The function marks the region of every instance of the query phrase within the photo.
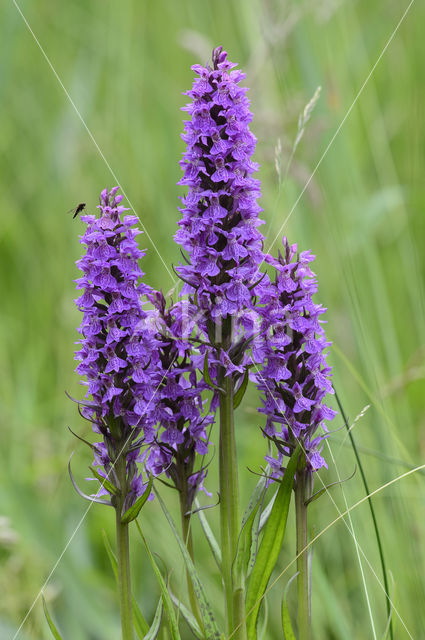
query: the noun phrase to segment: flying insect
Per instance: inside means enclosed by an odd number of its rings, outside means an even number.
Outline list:
[[[82,212],[85,208],[86,207],[86,203],[79,203],[77,206],[69,210],[68,213],[72,213],[73,211],[73,219],[77,217],[78,214]]]

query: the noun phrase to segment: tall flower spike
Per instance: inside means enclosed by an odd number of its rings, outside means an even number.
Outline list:
[[[250,347],[258,330],[255,300],[262,278],[258,268],[263,260],[263,237],[258,229],[260,208],[256,201],[260,194],[260,182],[251,175],[259,168],[251,159],[257,141],[248,126],[252,119],[245,89],[238,85],[246,76],[227,60],[227,54],[220,46],[213,51],[212,67],[196,65],[191,68],[199,75],[188,93],[192,101],[184,108],[190,116],[182,136],[187,145],[181,164],[185,174],[179,183],[189,189],[182,201],[182,217],[175,238],[187,255],[187,264],[180,264],[176,270],[184,282],[183,293],[189,294],[189,302],[198,310],[197,325],[201,333],[199,347],[200,357],[193,361],[203,370],[205,379],[215,390],[213,408],[219,406],[220,418],[219,452],[220,512],[220,530],[222,553],[222,566],[227,632],[237,640],[246,638],[246,622],[244,612],[244,581],[240,572],[233,571],[240,531],[239,508],[239,490],[234,419],[234,410],[238,403],[236,388],[243,393],[248,368],[251,363]]]
[[[281,476],[285,466],[284,458],[290,455],[299,441],[305,453],[306,470],[315,471],[327,464],[321,455],[321,443],[326,436],[326,420],[332,420],[336,412],[324,403],[325,396],[333,391],[331,380],[331,367],[327,365],[325,349],[332,343],[327,341],[320,317],[327,310],[313,301],[311,296],[317,292],[317,280],[309,265],[315,258],[308,250],[297,255],[297,245],[291,245],[283,238],[283,253],[276,259],[268,254],[264,260],[276,270],[275,280],[262,291],[264,347],[265,363],[262,371],[256,375],[257,385],[262,394],[262,407],[258,410],[268,416],[264,433],[276,444],[277,457],[267,457],[275,477]],[[325,435],[315,435],[321,426]]]
[[[151,290],[142,282],[143,274],[137,262],[145,254],[137,247],[136,236],[141,232],[134,227],[138,217],[123,214],[127,209],[120,204],[123,196],[117,194],[118,187],[103,190],[100,199],[100,218],[93,215],[81,216],[88,227],[79,241],[86,246],[86,254],[76,263],[84,275],[75,281],[83,293],[75,302],[84,315],[79,331],[81,348],[75,355],[80,362],[75,371],[86,377],[87,397],[92,399],[83,406],[83,415],[92,422],[94,432],[101,435],[103,440],[95,445],[95,465],[100,475],[117,487],[122,497],[122,509],[127,510],[143,492],[145,484],[136,464],[142,442],[152,442],[154,435],[152,424],[154,407],[152,382],[146,369],[154,356],[154,342],[146,322],[141,300]],[[120,457],[126,461],[124,477],[117,477],[117,462]],[[116,507],[116,498],[112,495],[112,504]],[[104,488],[99,494],[108,494]]]
[[[177,272],[185,283],[183,293],[191,294],[202,315],[200,322],[212,343],[220,344],[221,323],[231,318],[233,337],[255,331],[254,288],[261,278],[259,267],[262,261],[263,236],[257,228],[262,222],[258,216],[261,209],[257,202],[260,192],[260,181],[251,177],[258,167],[251,159],[257,140],[248,127],[252,117],[245,88],[238,85],[246,76],[227,60],[227,53],[219,47],[213,51],[212,66],[193,65],[192,69],[198,74],[188,95],[193,99],[184,109],[190,116],[182,136],[187,145],[181,164],[185,174],[179,183],[188,187],[187,195],[182,199],[182,217],[175,239],[188,255],[188,263],[177,266]],[[222,344],[216,364],[225,367],[228,373],[240,373],[244,349],[240,348],[236,358],[235,352],[229,353],[230,345]]]
[[[155,380],[158,390],[155,402],[154,414],[158,429],[156,441],[148,450],[146,464],[155,476],[162,472],[169,477],[180,494],[184,507],[184,513],[190,512],[197,491],[203,487],[206,471],[204,465],[197,469],[197,461],[203,461],[208,449],[207,428],[214,422],[214,417],[209,414],[204,415],[204,405],[206,401],[202,401],[202,392],[206,387],[205,383],[197,379],[196,371],[191,358],[191,346],[186,333],[188,328],[185,326],[187,311],[181,301],[167,308],[165,299],[162,292],[154,292],[149,297],[155,308],[149,312],[150,321],[157,332],[155,337],[159,356],[155,373]]]

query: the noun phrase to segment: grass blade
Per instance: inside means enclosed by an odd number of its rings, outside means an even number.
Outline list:
[[[264,529],[264,533],[257,556],[248,584],[246,603],[247,631],[249,640],[256,640],[256,630],[258,615],[262,598],[279,555],[284,537],[291,496],[293,488],[293,481],[298,461],[300,450],[299,444],[291,457],[281,482],[269,517]]]
[[[347,418],[336,390],[335,391],[335,397],[349,437],[359,468],[367,498],[370,510],[376,538],[377,542],[381,565],[386,596],[386,601],[387,615],[389,623],[389,632],[391,640],[394,640],[392,620],[392,608],[389,596],[389,584],[384,554],[376,516],[372,500],[370,496],[370,491],[357,447]]]

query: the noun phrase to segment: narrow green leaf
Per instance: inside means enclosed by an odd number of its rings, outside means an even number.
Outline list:
[[[48,611],[46,603],[43,594],[42,596],[42,600],[44,612],[47,621],[50,629],[55,640],[63,640],[62,637],[59,633]]]
[[[247,387],[249,378],[249,374],[248,369],[246,369],[244,377],[240,386],[234,395],[233,402],[233,408],[236,409],[240,404],[245,394]]]
[[[263,600],[264,600],[264,608],[263,606],[264,613],[263,617],[261,621],[261,626],[260,630],[258,634],[258,640],[264,640],[267,636],[267,630],[269,614],[269,609],[267,597],[265,596]]]
[[[208,360],[208,352],[206,352],[205,355],[204,363],[203,368],[203,374],[205,382],[211,387],[215,389],[216,387],[211,378],[209,373]]]
[[[293,630],[290,617],[289,610],[287,604],[287,594],[290,586],[293,580],[297,577],[298,573],[296,573],[288,582],[284,590],[282,602],[282,626],[285,640],[297,640]]]
[[[206,537],[216,563],[221,572],[221,564],[222,560],[220,547],[216,539],[205,515],[204,512],[200,510],[197,513],[203,530]],[[195,506],[199,508],[199,503],[197,499],[195,501]]]
[[[91,503],[103,504],[108,506],[112,506],[111,501],[105,500],[95,497],[90,496],[84,493],[78,486],[73,476],[71,469],[71,461],[73,454],[72,452],[68,465],[68,470],[71,481],[77,493],[82,497]]]
[[[173,606],[166,584],[153,555],[144,536],[137,520],[136,521],[136,526],[141,537],[159,585],[161,591],[163,604],[168,618],[171,634],[173,640],[182,640],[179,632],[177,620]]]
[[[253,541],[252,532],[255,519],[259,510],[266,487],[266,478],[261,477],[253,491],[242,521],[242,527],[239,537],[236,556],[233,567],[233,576],[236,584],[238,584],[241,577],[246,578],[250,562],[251,552]]]
[[[192,613],[187,608],[170,590],[169,590],[171,598],[173,602],[184,618],[197,638],[202,639],[202,632],[198,623],[196,619]]]
[[[103,477],[91,464],[89,468],[95,477],[108,492],[114,495],[118,495],[119,491],[108,479]]]
[[[259,527],[259,531],[262,531],[267,522],[274,504],[275,498],[276,500],[277,490],[265,508],[262,512],[260,518]]]
[[[143,640],[149,630],[149,626],[142,613],[134,596],[132,596],[133,623],[138,636],[142,640]],[[117,568],[117,560],[105,531],[102,529],[102,535],[106,551],[109,558],[116,581],[118,577]]]
[[[140,512],[142,508],[148,499],[152,489],[153,481],[153,476],[151,475],[149,479],[148,484],[144,492],[128,510],[124,514],[121,519],[122,524],[127,524],[136,519]]]
[[[307,505],[316,500],[320,497],[325,493],[327,493],[330,488],[337,485],[341,485],[346,482],[350,480],[354,476],[356,472],[356,467],[354,471],[349,477],[348,477],[344,479],[337,481],[331,483],[327,485],[313,494],[305,503]]]
[[[93,451],[98,451],[97,447],[81,436],[76,433],[68,426],[69,431],[79,440],[81,441],[85,444]]]
[[[293,486],[293,481],[298,461],[300,450],[299,444],[291,457],[281,482],[269,517],[264,529],[264,533],[257,556],[248,584],[246,603],[247,631],[249,640],[256,640],[256,628],[261,601],[280,552],[285,532],[288,513]]]
[[[155,640],[157,637],[160,629],[162,617],[163,609],[163,604],[162,597],[160,597],[155,614],[152,624],[149,630],[143,638],[143,640]]]
[[[156,495],[180,548],[188,572],[191,578],[196,596],[198,601],[206,640],[220,640],[220,634],[211,606],[206,597],[205,591],[192,560],[171,516],[168,511],[160,495],[156,491]]]
[[[203,374],[205,382],[213,389],[217,391],[223,391],[220,387],[215,384],[212,380],[209,373],[208,360],[208,350],[205,354],[205,356],[203,368]]]

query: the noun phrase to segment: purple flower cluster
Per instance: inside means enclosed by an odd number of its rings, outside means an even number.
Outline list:
[[[207,454],[209,444],[206,429],[215,419],[209,414],[204,415],[204,402],[201,394],[206,388],[205,382],[197,379],[196,370],[192,361],[191,345],[185,336],[187,329],[185,325],[189,312],[183,303],[179,302],[167,308],[165,298],[161,292],[155,292],[148,296],[154,306],[153,311],[149,312],[149,319],[156,332],[155,337],[157,360],[155,367],[150,369],[154,375],[157,392],[155,398],[154,414],[158,429],[155,441],[146,453],[146,466],[156,476],[164,472],[173,482],[178,491],[185,496],[186,510],[190,512],[196,492],[203,487],[203,481],[206,475],[205,467],[195,468],[197,460]]]
[[[324,404],[324,397],[334,391],[330,380],[331,368],[327,365],[325,350],[331,343],[326,340],[320,317],[327,310],[313,301],[311,296],[317,292],[317,280],[309,265],[315,258],[308,250],[297,254],[297,245],[291,245],[283,238],[284,252],[276,259],[269,255],[265,256],[266,263],[274,267],[276,273],[274,281],[262,288],[262,307],[264,342],[264,367],[257,375],[257,385],[262,393],[262,406],[259,410],[268,417],[264,432],[277,446],[277,458],[267,457],[275,476],[280,476],[282,472],[283,457],[290,455],[295,445],[300,442],[305,452],[307,468],[313,471],[327,465],[320,453],[322,440],[326,435],[325,421],[333,419],[335,411]],[[325,435],[315,435],[320,427],[325,431]]]
[[[142,306],[142,298],[151,291],[142,281],[143,274],[137,262],[145,254],[137,247],[136,236],[141,232],[133,226],[138,221],[135,216],[123,215],[126,210],[121,204],[122,196],[117,194],[118,186],[101,192],[100,217],[93,215],[81,216],[87,227],[80,241],[86,248],[86,254],[76,263],[84,275],[75,281],[82,294],[75,302],[84,315],[79,331],[82,336],[76,358],[80,363],[75,371],[86,377],[87,395],[91,400],[84,403],[82,414],[92,422],[94,431],[103,436],[103,441],[94,445],[95,465],[100,467],[99,473],[115,485],[119,484],[114,468],[118,456],[125,455],[127,464],[127,484],[125,488],[127,508],[144,490],[144,481],[136,465],[142,443],[152,441],[154,434],[153,424],[154,410],[152,379],[147,369],[151,361],[154,342],[145,321],[146,314]]]
[[[218,327],[224,319],[233,317],[233,333],[238,334],[235,318],[243,315],[245,324],[250,323],[246,310],[253,309],[253,290],[261,277],[259,269],[263,256],[262,251],[263,237],[257,228],[262,222],[258,216],[261,209],[257,203],[260,192],[260,182],[251,176],[259,166],[251,160],[257,140],[248,127],[252,117],[245,88],[238,85],[246,76],[227,60],[227,53],[220,47],[213,51],[212,66],[193,65],[192,69],[198,74],[188,95],[193,99],[185,108],[191,119],[185,122],[185,131],[181,138],[188,144],[181,163],[185,175],[178,184],[188,186],[188,193],[182,200],[180,227],[174,238],[188,255],[187,263],[177,267],[177,272],[185,283],[183,291],[192,295],[205,320],[205,329],[211,343],[221,341],[216,336]],[[225,345],[220,354],[220,364],[226,368],[231,363]]]
[[[83,274],[76,282],[82,294],[75,302],[83,314],[77,372],[86,378],[87,395],[81,411],[102,439],[93,446],[98,473],[120,489],[127,509],[142,494],[146,485],[138,464],[155,476],[165,473],[184,498],[188,512],[206,474],[206,465],[196,463],[208,453],[208,428],[214,421],[214,414],[226,383],[233,394],[255,359],[263,369],[253,376],[262,394],[262,412],[268,417],[264,433],[276,444],[277,458],[268,458],[275,476],[281,475],[284,456],[289,455],[298,439],[305,447],[307,468],[314,471],[326,464],[320,454],[322,436],[316,434],[336,413],[324,404],[325,394],[333,392],[324,350],[329,346],[319,319],[326,309],[311,300],[318,284],[308,264],[315,258],[308,252],[300,253],[284,239],[284,252],[277,260],[263,253],[263,237],[258,229],[260,184],[252,175],[258,167],[251,159],[257,141],[248,126],[252,119],[245,88],[238,86],[244,78],[220,46],[213,51],[212,66],[192,66],[197,75],[189,94],[191,101],[184,109],[190,114],[182,137],[188,146],[181,163],[185,175],[179,182],[189,188],[181,206],[182,218],[175,236],[186,262],[176,267],[189,297],[167,307],[164,296],[145,285],[139,263],[144,254],[137,245],[136,216],[126,215],[116,188],[102,191],[98,215],[81,216],[87,227],[81,241],[87,252],[77,263]],[[202,393],[210,384],[216,391],[208,413],[205,409]],[[126,462],[126,479],[118,478],[114,468],[121,454]],[[259,270],[263,261],[277,271],[274,282]],[[198,380],[197,369],[204,369],[205,379]],[[147,300],[154,308],[143,309]]]

